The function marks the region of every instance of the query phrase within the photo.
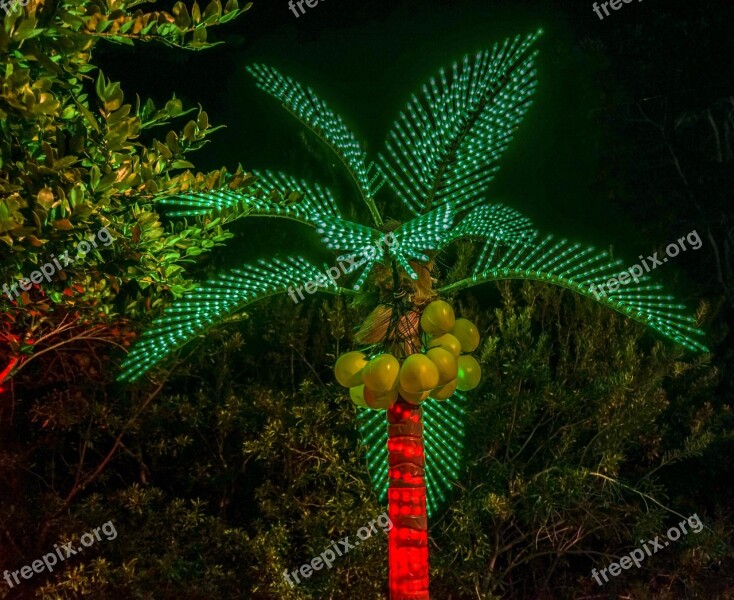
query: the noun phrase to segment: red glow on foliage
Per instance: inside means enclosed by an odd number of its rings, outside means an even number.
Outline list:
[[[4,381],[10,374],[16,366],[20,360],[18,357],[11,358],[9,363],[0,373],[0,382]],[[7,390],[4,386],[0,386],[0,393],[1,393]]]

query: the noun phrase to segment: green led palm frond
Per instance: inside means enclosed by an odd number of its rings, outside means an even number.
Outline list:
[[[161,198],[157,204],[177,209],[165,211],[167,215],[173,217],[202,216],[210,213],[240,206],[249,206],[253,198],[250,194],[234,191],[228,188],[223,188],[204,192],[183,193],[172,196]]]
[[[686,348],[695,351],[707,351],[706,347],[695,339],[703,333],[696,327],[696,319],[686,313],[686,306],[676,303],[673,296],[659,294],[663,288],[660,284],[651,284],[649,275],[641,274],[635,281],[627,270],[620,268],[624,261],[611,259],[608,252],[600,252],[591,247],[584,248],[580,243],[572,244],[566,240],[555,241],[552,235],[538,241],[518,240],[508,247],[496,240],[488,241],[483,248],[472,277],[449,285],[439,290],[441,294],[490,281],[513,279],[535,280],[554,284],[591,298],[624,315],[649,327]],[[597,287],[612,278],[621,278],[625,282],[614,291],[602,291]]]
[[[339,294],[339,289],[329,278],[323,278],[323,272],[302,258],[288,258],[284,260],[259,261],[258,265],[248,265],[232,270],[206,282],[168,307],[164,312],[141,337],[127,356],[122,366],[122,372],[118,379],[124,381],[135,381],[174,352],[212,327],[221,323],[246,306],[269,296],[286,292],[289,287],[303,285],[312,281],[322,281],[321,291]]]
[[[198,216],[239,206],[246,208],[245,216],[265,216],[286,218],[314,226],[318,219],[341,216],[330,190],[319,185],[297,180],[285,174],[268,171],[261,172],[253,171],[258,179],[252,187],[255,191],[246,193],[225,188],[203,192],[184,193],[160,199],[159,204],[176,207],[177,210],[169,211],[168,215],[174,217]]]
[[[457,393],[448,400],[440,401],[429,399],[423,403],[424,440],[426,468],[427,507],[430,515],[437,510],[445,499],[445,495],[451,488],[451,481],[458,479],[463,449],[464,437],[465,407],[466,398],[462,393]]]
[[[449,232],[455,219],[456,215],[452,205],[447,203],[424,215],[419,216],[404,224],[394,231],[395,243],[390,246],[389,253],[414,281],[418,276],[408,261],[414,259],[426,264],[430,259],[426,252],[440,250],[450,239]]]
[[[520,240],[528,240],[537,236],[538,232],[534,228],[531,221],[515,210],[500,204],[478,206],[462,218],[458,224],[451,232],[451,241],[462,238],[485,240],[495,240],[506,243],[514,242]]]
[[[362,443],[365,447],[368,471],[378,498],[380,502],[385,502],[387,498],[388,478],[388,451],[387,447],[388,435],[387,415],[385,411],[377,411],[362,409],[357,409],[357,421]]]
[[[466,397],[459,392],[446,401],[428,399],[422,403],[424,428],[426,503],[429,516],[439,509],[451,487],[451,481],[458,479],[465,432],[464,426]],[[384,503],[387,499],[388,478],[387,423],[387,414],[383,411],[359,410],[357,414],[358,425],[363,444],[367,449],[367,458],[368,470],[379,500]]]
[[[256,170],[252,173],[257,176],[256,186],[269,195],[276,194],[283,198],[286,203],[308,215],[310,219],[323,218],[341,218],[341,214],[330,190],[316,183],[312,184],[302,180],[298,180],[286,174],[267,170],[262,172]],[[298,198],[292,198],[294,193],[298,195]]]
[[[455,212],[450,204],[445,204],[427,214],[415,218],[399,227],[390,235],[360,224],[337,218],[322,219],[317,230],[322,236],[322,242],[330,249],[341,251],[342,255],[338,257],[338,261],[349,261],[352,265],[348,272],[352,272],[361,267],[362,271],[352,289],[360,290],[375,263],[383,259],[386,254],[393,257],[398,265],[407,272],[412,279],[417,279],[418,275],[408,262],[414,259],[424,263],[431,259],[425,252],[439,250],[448,240],[448,234],[455,217]]]
[[[291,78],[282,74],[274,68],[256,63],[246,69],[256,80],[258,87],[276,98],[300,121],[311,130],[335,152],[350,173],[368,206],[377,225],[382,225],[382,220],[374,204],[373,197],[380,184],[381,173],[367,164],[363,150],[354,135],[348,128],[341,117],[332,111],[327,104],[318,97],[312,89],[306,88]]]
[[[343,252],[336,260],[348,262],[347,274],[351,274],[361,267],[361,272],[352,289],[360,290],[375,263],[383,258],[385,245],[385,235],[379,231],[364,225],[339,218],[327,218],[321,220],[316,231],[322,235],[322,241],[329,249]]]
[[[461,66],[454,64],[449,72],[443,69],[423,89],[422,98],[413,95],[406,109],[400,115],[387,139],[385,155],[379,156],[379,165],[389,184],[404,204],[415,214],[421,214],[442,203],[452,202],[458,210],[464,210],[479,202],[498,168],[497,161],[506,148],[514,131],[530,105],[530,98],[536,86],[534,61],[537,51],[530,50],[541,31],[525,37],[518,36],[479,54],[472,60],[466,56]]]

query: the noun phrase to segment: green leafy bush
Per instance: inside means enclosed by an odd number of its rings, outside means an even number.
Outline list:
[[[4,499],[0,511],[13,521],[13,540],[21,528],[36,532],[46,522],[47,536],[39,549],[34,534],[27,534],[25,556],[112,519],[120,533],[115,541],[96,544],[37,591],[43,598],[196,598],[313,599],[354,597],[385,598],[386,537],[378,535],[293,589],[282,576],[382,513],[371,486],[358,439],[352,403],[330,379],[334,355],[351,342],[349,332],[359,320],[341,299],[297,306],[283,299],[265,301],[249,318],[212,333],[184,357],[189,366],[165,385],[129,395],[100,381],[79,397],[59,402],[61,381],[32,403],[33,421],[18,424],[30,440],[26,450],[5,458],[28,496],[45,498],[34,511]],[[481,352],[485,381],[469,401],[470,422],[462,475],[431,529],[432,593],[436,598],[573,598],[598,592],[661,599],[679,598],[686,587],[705,597],[715,597],[727,584],[721,575],[732,562],[725,535],[732,516],[708,507],[707,490],[675,485],[679,470],[716,460],[717,444],[725,438],[724,412],[709,400],[717,375],[702,356],[692,359],[644,334],[641,327],[549,287],[505,285],[495,299],[495,309],[479,309],[477,301],[467,300],[460,310],[476,319],[487,336]],[[600,590],[589,573],[678,522],[673,512],[688,516],[696,511],[708,528],[686,537]],[[122,450],[67,508],[64,499],[75,480],[56,464],[81,465],[82,478],[95,470],[114,439],[125,431]],[[38,464],[30,481],[19,472],[23,464]],[[51,490],[40,482],[59,482]]]
[[[229,185],[232,189],[246,188],[253,179],[240,169],[230,175],[223,169],[207,173],[193,173],[189,155],[205,144],[215,129],[203,109],[186,109],[174,95],[163,107],[123,92],[120,82],[109,81],[91,60],[98,41],[126,44],[145,40],[196,51],[214,45],[206,40],[207,28],[236,18],[251,6],[239,8],[236,0],[230,0],[224,9],[214,0],[202,12],[195,1],[190,12],[178,1],[171,12],[138,10],[136,0],[107,3],[94,1],[42,2],[31,0],[25,8],[19,6],[0,24],[0,55],[4,68],[0,76],[0,248],[0,283],[12,284],[106,227],[115,239],[114,245],[92,249],[82,264],[64,268],[51,284],[36,285],[16,300],[0,295],[3,313],[0,332],[5,342],[0,382],[18,371],[37,351],[70,337],[58,330],[73,317],[79,324],[110,323],[122,312],[127,317],[138,317],[194,287],[187,270],[198,258],[231,237],[224,227],[238,210],[189,223],[164,224],[154,208],[157,197],[187,190],[204,190]],[[126,344],[119,332],[99,331],[100,339]]]

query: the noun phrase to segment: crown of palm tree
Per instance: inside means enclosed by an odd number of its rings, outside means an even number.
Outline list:
[[[246,192],[223,190],[178,195],[161,200],[161,204],[175,207],[172,216],[204,215],[238,205],[244,216],[288,218],[316,228],[327,248],[338,252],[340,261],[362,255],[363,248],[377,245],[387,229],[375,202],[375,194],[386,184],[413,217],[393,230],[395,242],[379,254],[366,258],[349,288],[327,281],[319,291],[332,294],[353,294],[362,288],[377,263],[388,263],[417,280],[414,264],[424,264],[450,244],[463,238],[478,243],[479,251],[471,276],[438,289],[440,295],[486,282],[510,279],[536,280],[567,288],[641,323],[690,350],[705,351],[695,319],[646,276],[599,299],[589,289],[622,273],[621,261],[612,260],[608,253],[562,240],[538,236],[529,220],[513,209],[485,201],[500,158],[529,107],[536,84],[534,43],[542,32],[515,37],[442,70],[423,87],[420,95],[413,95],[388,134],[385,151],[370,163],[357,140],[342,120],[313,91],[270,67],[257,64],[249,68],[259,87],[281,101],[286,109],[330,147],[350,174],[372,218],[373,227],[344,219],[329,189],[276,172],[255,172],[257,184]],[[256,301],[320,279],[321,271],[303,257],[272,258],[234,269],[202,284],[192,293],[174,302],[141,338],[124,361],[121,380],[135,380],[202,333]],[[434,511],[448,486],[448,480],[457,477],[463,432],[464,395],[458,393],[446,402],[429,400],[424,403],[427,499],[429,512]],[[384,498],[387,486],[385,413],[360,410],[360,429],[368,446],[369,468],[380,496]]]

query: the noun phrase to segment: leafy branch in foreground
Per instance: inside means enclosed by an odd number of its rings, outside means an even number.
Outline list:
[[[5,67],[0,74],[0,245],[11,252],[0,252],[0,279],[7,284],[29,276],[39,265],[74,248],[105,226],[115,240],[109,247],[95,248],[84,257],[83,264],[66,267],[50,284],[35,285],[16,299],[0,296],[3,312],[14,311],[13,335],[26,345],[22,355],[11,344],[0,347],[1,371],[11,377],[18,364],[34,352],[34,343],[63,325],[67,309],[91,323],[112,319],[122,308],[128,317],[142,316],[172,296],[177,298],[194,287],[186,271],[197,259],[232,236],[223,227],[246,208],[242,207],[185,222],[163,224],[156,210],[156,199],[180,192],[228,188],[234,190],[246,189],[254,179],[239,168],[231,174],[224,169],[196,174],[188,156],[205,144],[215,130],[202,107],[186,109],[175,95],[162,106],[136,96],[127,98],[120,83],[109,80],[91,61],[98,40],[128,44],[151,41],[197,51],[215,45],[205,40],[208,29],[242,15],[251,5],[240,8],[236,0],[230,0],[223,9],[218,0],[212,0],[203,12],[195,1],[190,12],[181,1],[174,5],[172,13],[139,9],[137,0],[106,3],[85,0],[42,3],[32,0],[24,8],[19,5],[0,23],[0,57]]]

